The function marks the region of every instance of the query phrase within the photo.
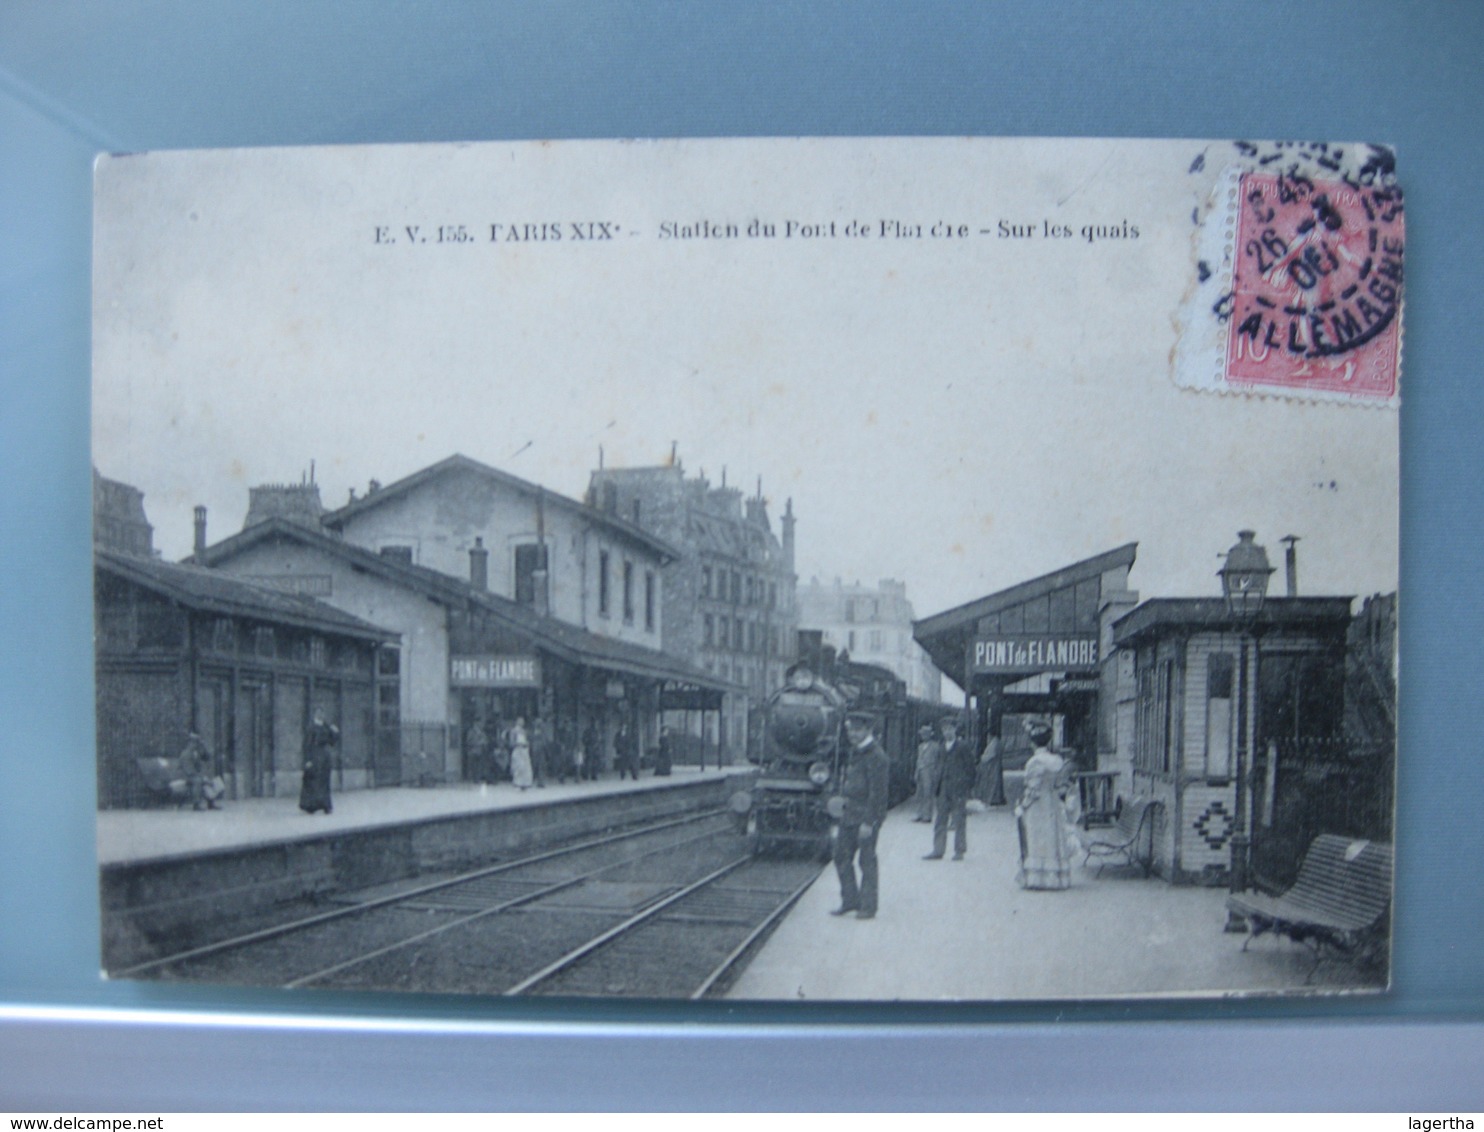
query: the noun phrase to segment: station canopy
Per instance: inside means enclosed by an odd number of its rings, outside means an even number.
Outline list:
[[[1042,673],[1094,674],[1100,661],[1099,614],[1107,594],[1127,592],[1128,574],[1136,558],[1137,543],[1130,543],[949,610],[914,622],[914,636],[940,670],[967,692],[974,686],[992,685],[1003,688]]]

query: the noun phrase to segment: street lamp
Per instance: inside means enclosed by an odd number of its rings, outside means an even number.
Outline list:
[[[1239,658],[1237,741],[1236,745],[1234,830],[1231,842],[1230,891],[1235,894],[1245,891],[1248,883],[1250,839],[1248,833],[1248,717],[1249,685],[1247,651],[1249,636],[1252,641],[1254,670],[1258,661],[1258,636],[1255,627],[1265,601],[1268,584],[1274,569],[1270,564],[1264,547],[1255,544],[1255,531],[1238,531],[1238,542],[1227,551],[1220,575],[1228,612],[1243,634]],[[1225,930],[1232,932],[1247,931],[1245,918],[1230,912]]]

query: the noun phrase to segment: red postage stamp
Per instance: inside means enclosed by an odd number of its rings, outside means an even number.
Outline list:
[[[1240,176],[1225,372],[1231,385],[1347,393],[1359,399],[1391,399],[1397,391],[1405,237],[1400,191],[1394,188],[1315,179],[1282,173],[1249,172]]]

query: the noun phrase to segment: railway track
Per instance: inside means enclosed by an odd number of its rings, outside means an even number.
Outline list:
[[[409,887],[404,884],[340,896],[343,906],[248,932],[111,973],[117,976],[284,986],[497,994],[624,994],[660,997],[699,997],[720,992],[736,966],[820,871],[818,864],[750,859],[727,813],[717,811],[630,830]]]

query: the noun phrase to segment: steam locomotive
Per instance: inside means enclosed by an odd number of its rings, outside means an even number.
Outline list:
[[[947,705],[930,703],[907,696],[904,682],[883,666],[856,663],[819,642],[817,633],[800,632],[800,660],[788,670],[784,684],[765,703],[758,775],[751,789],[734,795],[730,803],[754,853],[790,847],[827,856],[831,845],[832,802],[841,788],[848,752],[843,727],[847,713],[864,710],[875,718],[874,733],[890,760],[889,805],[896,805],[912,794],[918,727],[957,713]]]

